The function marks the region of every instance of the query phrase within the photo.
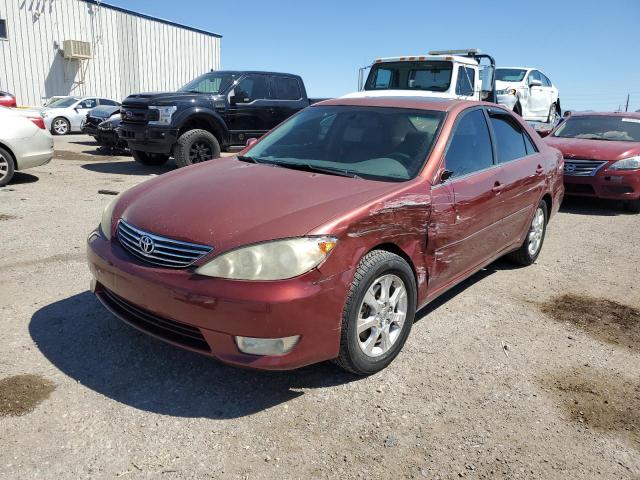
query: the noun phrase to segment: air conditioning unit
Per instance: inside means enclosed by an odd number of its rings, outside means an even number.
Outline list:
[[[75,40],[64,40],[63,44],[64,58],[69,59],[76,59],[83,60],[92,58],[91,44],[87,42]]]

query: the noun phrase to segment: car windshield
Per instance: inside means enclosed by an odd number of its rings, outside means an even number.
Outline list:
[[[285,167],[387,181],[404,181],[415,177],[422,168],[437,136],[444,116],[444,112],[395,108],[340,106],[319,106],[305,109],[281,125],[247,152],[245,157],[259,163],[276,164]]]
[[[505,68],[497,68],[496,71],[496,75],[495,77],[497,81],[512,82],[520,82],[523,80],[527,70],[523,69]]]
[[[224,92],[239,75],[227,73],[207,73],[193,80],[182,87],[177,91],[184,92],[190,92],[208,94],[219,94]]]
[[[616,141],[640,141],[640,118],[634,117],[595,115],[582,115],[578,116],[571,116],[564,122],[560,126],[553,134],[554,137],[584,139]]]
[[[374,65],[370,72],[364,90],[385,90],[389,89],[410,90],[422,90],[438,92],[445,92],[450,88],[453,64],[449,61],[425,61],[413,62],[404,61],[400,62],[386,62]]]
[[[52,102],[48,105],[47,104],[47,108],[64,108],[69,107],[76,103],[79,99],[80,98],[74,97],[67,97],[59,99],[58,99]]]

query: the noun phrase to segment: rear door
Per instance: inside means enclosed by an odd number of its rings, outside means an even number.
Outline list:
[[[75,114],[69,119],[71,123],[71,127],[72,131],[76,131],[80,129],[82,124],[90,110],[91,110],[97,106],[98,102],[96,98],[87,98],[76,104],[74,110]]]
[[[533,212],[538,203],[544,189],[546,177],[544,158],[518,120],[511,114],[501,109],[489,108],[490,123],[496,150],[496,158],[501,167],[501,184],[499,193],[500,205],[498,211],[501,212],[499,248],[503,249],[522,242],[522,236],[526,233]]]
[[[268,131],[273,125],[273,118],[270,88],[270,83],[267,76],[263,74],[250,74],[243,77],[229,94],[228,107],[225,112],[225,118],[231,134],[231,140],[233,144],[244,144],[246,138],[259,137]]]
[[[308,101],[305,96],[303,86],[300,79],[296,77],[275,75],[271,77],[271,87],[273,104],[273,114],[270,129],[281,123],[295,113],[308,105]]]
[[[476,107],[464,112],[456,122],[444,159],[444,168],[451,173],[451,178],[432,188],[432,212],[429,235],[434,249],[431,253],[434,257],[433,267],[430,273],[429,288],[430,295],[444,289],[495,255],[500,237],[498,224],[502,216],[500,209],[501,200],[497,190],[500,185],[501,166],[496,164],[486,113],[482,107]]]

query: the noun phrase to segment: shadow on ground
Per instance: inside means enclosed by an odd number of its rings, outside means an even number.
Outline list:
[[[610,200],[586,197],[573,197],[569,196],[564,199],[560,209],[561,212],[580,215],[597,216],[608,216],[629,215],[633,213],[625,210],[623,202]]]
[[[93,162],[85,164],[81,166],[83,169],[98,173],[102,173],[128,175],[141,175],[160,174],[168,172],[176,168],[174,161],[170,161],[163,165],[159,166],[147,166],[132,160],[118,161],[103,162]]]
[[[123,323],[108,313],[91,293],[85,292],[44,307],[35,313],[29,326],[30,333],[37,346],[49,361],[68,376],[100,394],[141,410],[180,417],[235,418],[256,413],[305,394],[295,389],[332,387],[359,379],[328,362],[290,372],[258,372],[225,366],[210,358],[173,347],[139,332]]]
[[[39,177],[34,175],[21,172],[15,172],[13,177],[10,182],[8,186],[9,188],[13,185],[24,184],[34,183],[39,181]]]

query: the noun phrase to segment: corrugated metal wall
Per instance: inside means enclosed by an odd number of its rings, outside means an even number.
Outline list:
[[[79,0],[0,0],[0,18],[6,19],[8,40],[0,40],[0,90],[7,90],[17,95],[18,105],[41,105],[45,99],[55,95],[98,95],[120,100],[130,94],[145,91],[174,90],[196,76],[212,69],[220,69],[220,38],[129,14],[104,6],[99,6]],[[64,40],[81,40],[92,44],[93,58],[83,63],[86,69],[84,85],[77,83],[80,78],[79,61],[65,61],[62,50]]]

